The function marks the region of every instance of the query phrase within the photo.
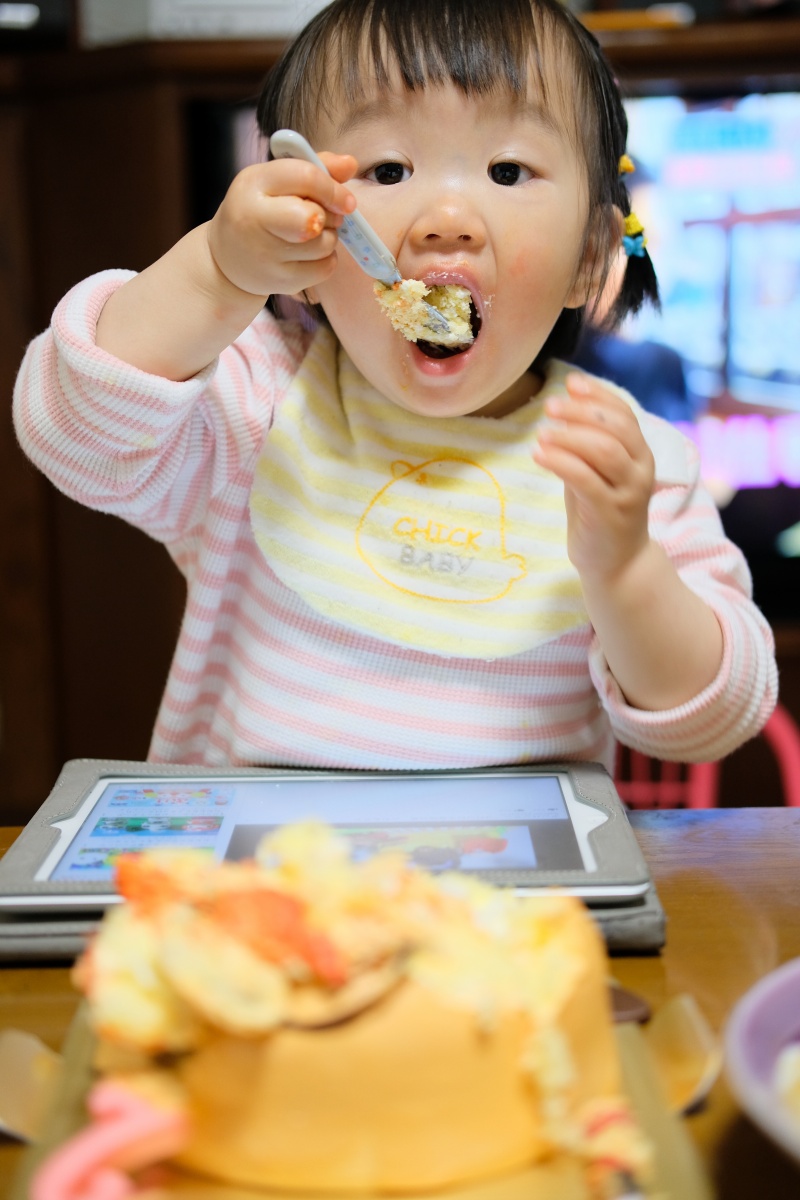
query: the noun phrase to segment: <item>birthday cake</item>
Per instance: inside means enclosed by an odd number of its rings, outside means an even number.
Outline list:
[[[375,283],[374,288],[377,299],[395,329],[412,342],[422,341],[446,347],[465,346],[473,341],[471,322],[471,297],[468,289],[459,285],[428,285],[417,279],[404,279],[394,284]],[[447,330],[432,327],[429,305],[440,312],[447,322]]]
[[[110,911],[75,970],[96,1039],[97,1082],[89,1096],[90,1125],[48,1159],[34,1181],[32,1200],[58,1200],[90,1194],[103,1171],[113,1179],[160,1159],[230,1185],[317,1192],[410,1193],[450,1187],[502,1175],[567,1152],[584,1163],[593,1196],[613,1195],[620,1178],[648,1178],[648,1150],[622,1098],[602,940],[579,901],[562,895],[521,899],[458,874],[431,875],[388,853],[354,864],[348,843],[322,825],[284,826],[261,845],[256,861],[215,864],[199,853],[154,851],[118,860],[118,887],[126,902]]]

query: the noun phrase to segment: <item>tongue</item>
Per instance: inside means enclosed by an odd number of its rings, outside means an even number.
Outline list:
[[[452,347],[446,347],[422,340],[418,340],[416,344],[421,351],[427,356],[438,359],[450,357],[461,353],[470,347],[467,345],[463,345]]]

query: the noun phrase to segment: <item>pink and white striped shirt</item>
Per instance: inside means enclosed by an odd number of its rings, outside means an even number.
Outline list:
[[[96,322],[108,295],[131,275],[109,270],[78,284],[58,305],[50,328],[29,345],[15,388],[14,416],[21,447],[56,486],[79,503],[118,515],[163,542],[187,579],[189,601],[150,748],[150,760],[205,765],[247,764],[356,769],[427,769],[580,759],[612,764],[615,739],[658,758],[698,761],[723,757],[760,730],[774,706],[777,688],[773,641],[768,625],[750,598],[750,578],[742,554],[724,537],[715,507],[700,483],[696,449],[686,441],[687,484],[657,486],[650,507],[650,527],[687,584],[714,609],[724,633],[724,657],[718,676],[699,696],[673,710],[653,712],[628,707],[588,623],[519,654],[493,659],[443,657],[389,643],[342,625],[314,611],[273,573],[254,540],[248,508],[255,467],[273,417],[307,351],[310,335],[297,325],[277,322],[265,311],[206,371],[183,383],[144,374],[96,347]],[[676,431],[648,417],[649,440],[670,436]]]

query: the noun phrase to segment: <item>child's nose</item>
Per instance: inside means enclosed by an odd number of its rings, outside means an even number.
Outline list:
[[[412,228],[411,235],[420,247],[440,250],[455,248],[475,250],[483,246],[486,240],[486,227],[482,216],[478,209],[463,197],[458,195],[434,197],[419,215]]]

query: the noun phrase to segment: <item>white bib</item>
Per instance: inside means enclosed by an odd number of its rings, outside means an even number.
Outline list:
[[[440,655],[487,659],[518,654],[587,622],[578,575],[567,557],[563,484],[553,475],[536,466],[531,456],[546,397],[564,391],[565,364],[555,363],[541,392],[521,409],[499,420],[473,416],[439,419],[408,413],[383,397],[362,377],[327,329],[321,329],[280,407],[257,464],[250,503],[254,536],[273,572],[317,612],[349,628],[407,647]]]

